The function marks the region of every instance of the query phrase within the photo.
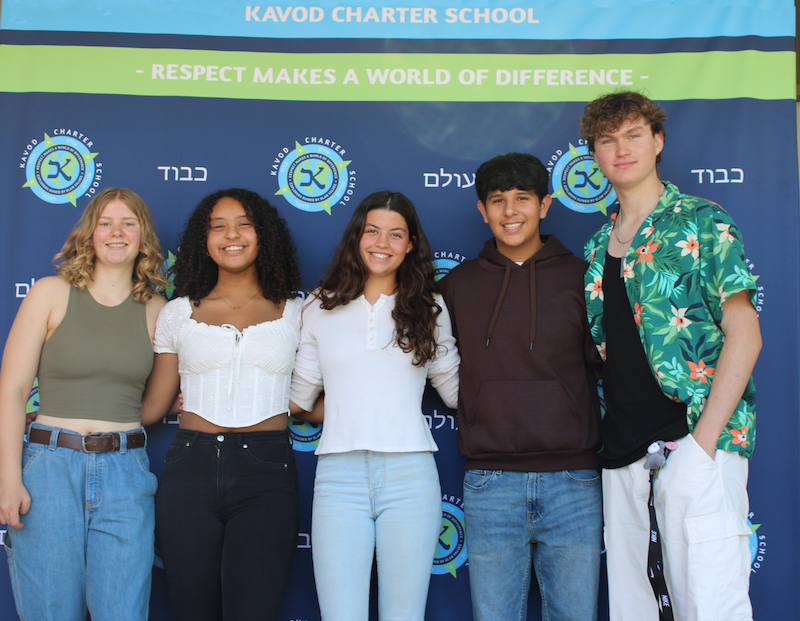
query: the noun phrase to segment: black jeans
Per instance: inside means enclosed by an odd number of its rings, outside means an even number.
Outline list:
[[[191,621],[214,620],[274,620],[278,618],[283,593],[297,541],[299,515],[297,477],[293,453],[287,431],[211,434],[179,429],[167,453],[162,480],[156,499],[156,539],[164,565],[175,619]]]

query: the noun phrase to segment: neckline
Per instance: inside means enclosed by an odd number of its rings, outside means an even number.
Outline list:
[[[215,324],[210,324],[194,319],[193,314],[194,308],[191,302],[187,296],[184,296],[179,299],[189,306],[189,320],[196,325],[211,328],[218,328],[225,331],[229,331],[232,327],[239,333],[244,334],[247,330],[254,329],[271,325],[286,319],[287,314],[290,304],[299,298],[287,298],[281,317],[271,320],[264,321],[257,324],[253,324],[245,327],[242,331],[238,331],[232,324],[225,324],[221,325]]]
[[[73,287],[80,293],[85,293],[92,303],[98,307],[98,308],[103,309],[110,311],[121,308],[121,307],[129,302],[133,296],[133,289],[128,295],[127,297],[118,304],[112,306],[108,306],[101,303],[96,299],[95,299],[87,287],[81,290],[76,287]]]
[[[370,304],[366,297],[362,292],[358,299],[362,300],[363,304],[367,305],[368,307],[375,308],[380,305],[385,304],[387,300],[390,300],[396,297],[396,291],[395,293],[389,294],[381,293],[375,303],[376,304]]]

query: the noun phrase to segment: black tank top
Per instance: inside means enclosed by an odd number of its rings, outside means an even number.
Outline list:
[[[606,254],[603,281],[604,306],[603,315],[606,334],[606,361],[604,365],[604,396],[607,410],[601,425],[603,447],[599,454],[603,468],[616,468],[629,465],[645,455],[647,447],[656,440],[674,440],[687,435],[686,404],[670,400],[662,391],[652,372],[639,336],[624,285],[624,280],[619,276],[621,259]]]

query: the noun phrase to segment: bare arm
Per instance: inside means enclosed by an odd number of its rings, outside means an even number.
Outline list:
[[[51,325],[51,315],[58,315],[53,310],[62,302],[66,308],[64,294],[68,295],[68,287],[58,278],[52,277],[37,281],[23,301],[11,329],[5,346],[0,374],[0,521],[16,528],[21,528],[20,515],[26,514],[30,507],[31,499],[21,480],[22,443],[25,430],[26,416],[25,411],[31,388],[37,372],[42,347],[49,332],[57,326]]]
[[[173,353],[155,354],[154,366],[148,379],[142,404],[142,425],[147,426],[155,423],[169,413],[176,401],[180,386],[180,378],[178,370],[178,355]]]
[[[290,400],[290,413],[295,417],[306,422],[320,424],[324,422],[324,392],[317,397],[317,398],[310,412],[303,409]]]
[[[706,404],[693,432],[694,439],[713,459],[718,440],[743,394],[761,349],[762,343],[757,314],[750,301],[748,291],[741,291],[729,297],[723,304],[723,316],[721,324],[725,339],[714,374],[711,389]]]

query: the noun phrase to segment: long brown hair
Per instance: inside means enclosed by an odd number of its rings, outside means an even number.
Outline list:
[[[396,272],[397,287],[395,304],[392,316],[395,323],[395,340],[403,352],[414,354],[414,366],[423,366],[437,355],[435,335],[437,317],[443,311],[434,298],[436,290],[431,248],[421,226],[414,206],[408,198],[399,192],[382,191],[370,195],[358,205],[335,252],[329,272],[322,282],[318,294],[323,309],[330,310],[349,303],[363,292],[368,273],[359,253],[359,243],[364,232],[368,212],[375,209],[386,209],[397,213],[404,218],[413,245]]]
[[[133,212],[139,222],[141,234],[141,247],[135,262],[132,277],[134,298],[141,303],[149,299],[153,293],[163,290],[166,284],[163,272],[163,257],[150,212],[144,200],[132,190],[126,188],[110,187],[97,194],[89,203],[75,227],[68,237],[61,250],[53,259],[58,275],[82,291],[92,280],[95,264],[95,250],[92,243],[93,235],[99,219],[105,207],[114,200],[120,200]]]

